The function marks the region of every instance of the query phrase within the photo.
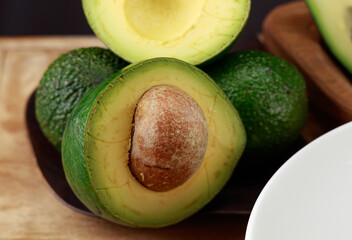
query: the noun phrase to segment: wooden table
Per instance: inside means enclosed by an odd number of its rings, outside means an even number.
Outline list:
[[[94,37],[78,36],[74,37],[34,37],[0,38],[0,239],[115,239],[244,239],[245,230],[249,215],[216,215],[200,213],[181,223],[174,226],[156,230],[128,228],[113,224],[101,219],[80,214],[68,208],[59,201],[47,186],[37,166],[28,136],[25,121],[25,110],[28,98],[37,86],[42,75],[48,66],[59,54],[75,48],[91,46],[104,46],[101,42]]]
[[[132,239],[244,239],[249,214],[211,214],[203,211],[184,221],[174,226],[156,230],[144,229],[135,229],[119,226],[98,218],[84,215],[74,211],[63,204],[56,197],[46,183],[36,163],[26,127],[25,116],[27,102],[49,64],[60,54],[76,48],[92,46],[104,46],[97,38],[90,36],[56,37],[0,37],[0,239]],[[289,55],[293,50],[303,46],[292,44],[293,39],[298,39],[301,45],[302,40],[297,37],[319,36],[312,20],[303,2],[298,2],[287,5],[272,12],[265,23],[261,38],[269,51],[285,58],[296,64],[307,79],[310,100],[315,103],[326,103],[320,100],[327,100],[326,96],[322,98],[323,90],[340,84],[327,84],[343,82],[347,86],[344,91],[352,95],[352,86],[339,71],[320,46],[320,41],[310,41],[324,58],[318,58],[330,66],[323,68],[328,69],[338,77],[325,81],[327,74],[311,75],[312,71],[306,68],[311,64],[303,64],[307,59],[308,50],[300,54],[295,54],[298,50]],[[311,105],[309,117],[302,134],[306,142],[310,142],[320,135],[346,121],[352,120],[343,116],[352,116],[352,111],[348,114],[335,114],[337,108],[342,113],[348,108],[335,104],[322,104],[326,106],[333,106],[323,112],[315,106]],[[246,44],[264,49],[257,40]],[[336,94],[328,99],[333,103],[343,95]],[[245,49],[241,43],[236,46]],[[324,83],[325,88],[317,88]],[[297,19],[303,23],[298,25]],[[287,24],[292,27],[287,28]]]

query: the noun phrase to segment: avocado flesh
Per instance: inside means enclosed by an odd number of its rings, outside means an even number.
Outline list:
[[[229,178],[243,151],[246,138],[242,123],[236,111],[220,88],[206,75],[195,67],[175,59],[160,58],[146,61],[129,67],[124,70],[116,77],[92,90],[77,106],[65,130],[62,154],[64,167],[68,181],[76,194],[87,207],[95,213],[112,221],[138,227],[161,227],[178,222],[196,212],[212,199],[222,188]],[[206,116],[208,127],[208,145],[203,162],[199,170],[186,182],[180,186],[167,192],[158,192],[147,189],[134,178],[129,168],[129,153],[131,146],[131,136],[134,111],[140,97],[151,87],[164,84],[172,85],[180,88],[192,97],[199,105]]]
[[[134,62],[157,57],[170,57],[177,58],[196,65],[203,63],[229,48],[242,30],[248,18],[250,7],[250,0],[232,0],[228,1],[220,0],[175,0],[171,1],[157,0],[137,0],[119,1],[107,0],[101,1],[83,0],[83,8],[89,24],[97,36],[113,51],[121,57],[130,62]]]
[[[328,0],[306,0],[307,4],[324,39],[329,48],[333,54],[348,71],[352,74],[352,1],[348,0],[338,0],[334,1]]]

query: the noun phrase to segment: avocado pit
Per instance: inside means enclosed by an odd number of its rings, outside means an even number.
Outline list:
[[[207,146],[208,134],[208,128],[204,114],[202,110],[196,102],[187,93],[176,87],[169,85],[159,85],[153,87],[146,91],[140,99],[135,110],[134,121],[134,130],[132,138],[132,145],[130,153],[130,169],[135,178],[146,187],[154,191],[167,191],[175,188],[186,182],[201,166]]]

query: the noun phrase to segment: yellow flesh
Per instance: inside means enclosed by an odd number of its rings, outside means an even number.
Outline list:
[[[167,67],[161,63],[159,67],[140,69],[136,73],[132,72],[124,76],[122,82],[116,82],[120,87],[114,87],[104,94],[98,103],[89,123],[90,130],[87,138],[88,150],[88,166],[91,172],[92,180],[101,197],[110,210],[117,216],[125,221],[137,223],[143,226],[161,225],[170,222],[178,221],[202,207],[215,194],[219,191],[229,177],[235,164],[234,159],[238,152],[238,147],[244,144],[244,131],[238,128],[241,124],[234,109],[222,95],[218,93],[218,89],[202,76],[182,66],[173,66]],[[151,87],[159,84],[167,84],[179,87],[193,98],[201,107],[206,117],[209,130],[208,145],[202,167],[184,184],[167,192],[156,192],[143,187],[132,175],[128,165],[133,115],[136,104],[143,93]]]
[[[249,12],[242,9],[245,4],[249,9],[249,4],[248,0],[172,0],[121,0],[117,1],[113,0],[83,0],[83,6],[89,22],[94,31],[101,40],[111,49],[126,60],[133,62],[156,57],[174,57],[195,64],[204,59],[208,59],[220,52],[231,42],[241,29]]]
[[[345,18],[347,31],[349,34],[351,42],[351,46],[352,44],[352,2],[351,5],[346,8],[345,14]]]
[[[347,66],[352,71],[352,0],[339,0],[334,2],[330,0],[316,0],[311,2],[311,4],[314,5],[314,11],[315,15],[318,20],[318,24],[324,36],[326,41],[331,49],[341,62]]]

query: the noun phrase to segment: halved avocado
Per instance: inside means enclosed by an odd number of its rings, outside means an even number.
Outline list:
[[[237,112],[224,93],[213,81],[210,77],[194,66],[179,60],[167,58],[156,58],[132,65],[124,69],[116,76],[93,89],[77,104],[65,129],[62,148],[62,160],[68,182],[77,196],[91,211],[100,216],[111,221],[131,226],[156,228],[169,225],[180,221],[191,215],[200,209],[212,199],[223,187],[231,175],[244,149],[246,138],[244,128]],[[184,183],[168,191],[156,191],[149,189],[143,185],[135,178],[130,169],[130,155],[135,109],[141,97],[152,87],[165,85],[175,87],[185,92],[198,104],[204,114],[208,128],[207,146],[203,161],[199,169]]]
[[[250,9],[250,0],[174,0],[170,1],[162,0],[130,0],[122,1],[106,0],[102,1],[90,0],[83,0],[83,8],[89,24],[97,36],[113,51],[121,57],[130,62],[134,62],[157,57],[171,57],[180,59],[195,65],[208,61],[224,51],[230,48],[246,23]]]
[[[347,70],[352,73],[352,0],[305,0],[325,41],[331,51],[334,55]]]

